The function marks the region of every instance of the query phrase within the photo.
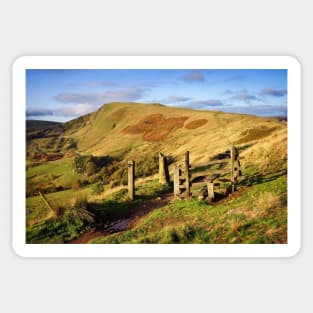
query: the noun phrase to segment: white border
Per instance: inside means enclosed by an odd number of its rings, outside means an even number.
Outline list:
[[[12,240],[13,248],[17,255],[25,257],[291,257],[299,252],[301,244],[301,161],[301,89],[300,85],[301,75],[301,69],[300,64],[295,58],[287,56],[22,56],[13,63],[13,74],[12,147],[12,219],[13,227]],[[288,244],[184,244],[180,245],[152,244],[122,244],[118,245],[106,244],[25,244],[25,128],[26,96],[26,69],[288,69],[288,201]]]

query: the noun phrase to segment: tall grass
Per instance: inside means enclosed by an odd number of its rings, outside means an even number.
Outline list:
[[[116,234],[104,237],[100,237],[90,242],[95,243],[221,243],[287,243],[287,218],[286,185],[286,177],[283,176],[277,179],[259,184],[249,188],[243,193],[241,197],[230,199],[222,204],[208,205],[207,203],[195,200],[183,201],[175,201],[161,208],[155,210],[145,217],[140,220],[133,229]]]
[[[90,228],[95,222],[95,215],[89,211],[87,207],[87,196],[85,192],[80,191],[75,193],[72,199],[70,207],[62,208],[59,215],[37,223],[28,227],[26,235],[27,243],[63,243],[74,239]]]

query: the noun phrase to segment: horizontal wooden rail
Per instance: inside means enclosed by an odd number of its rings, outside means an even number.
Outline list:
[[[212,182],[221,176],[220,175],[219,173],[214,173],[214,174],[207,178],[208,183],[209,182]]]

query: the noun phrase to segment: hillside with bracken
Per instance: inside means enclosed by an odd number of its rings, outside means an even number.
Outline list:
[[[27,130],[26,214],[27,232],[27,242],[32,243],[262,243],[285,243],[287,239],[287,120],[259,117],[250,115],[226,113],[218,111],[203,111],[169,107],[158,104],[111,103],[102,106],[99,110],[66,123],[49,124],[41,121],[33,122]],[[191,191],[190,199],[177,199],[173,194],[173,173],[176,165],[183,163],[185,152],[189,151]],[[242,175],[236,185],[236,191],[230,194],[226,192],[230,173],[229,164],[220,165],[224,155],[228,154],[233,145],[238,149]],[[221,179],[216,185],[216,199],[210,203],[198,196],[209,178],[213,173],[219,173]],[[135,200],[129,201],[127,194],[127,162],[131,160],[135,161]],[[170,179],[167,184],[160,184],[158,177],[160,152],[167,157]]]

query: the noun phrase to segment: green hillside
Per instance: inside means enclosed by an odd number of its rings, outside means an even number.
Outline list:
[[[37,136],[29,136],[34,130],[27,130],[27,204],[26,213],[28,242],[55,242],[128,243],[193,243],[281,243],[287,241],[287,121],[248,115],[167,107],[159,104],[112,103],[103,106],[95,112],[63,124],[37,132]],[[239,149],[243,176],[234,195],[225,197],[210,205],[196,199],[200,188],[196,183],[192,188],[193,198],[188,201],[173,200],[171,186],[165,187],[157,183],[158,155],[160,151],[169,158],[171,178],[174,164],[182,161],[186,151],[190,151],[192,179],[213,170],[207,164],[229,149],[233,143]],[[136,160],[136,201],[126,202],[127,160]],[[52,213],[38,197],[38,191],[42,191],[57,209]]]

